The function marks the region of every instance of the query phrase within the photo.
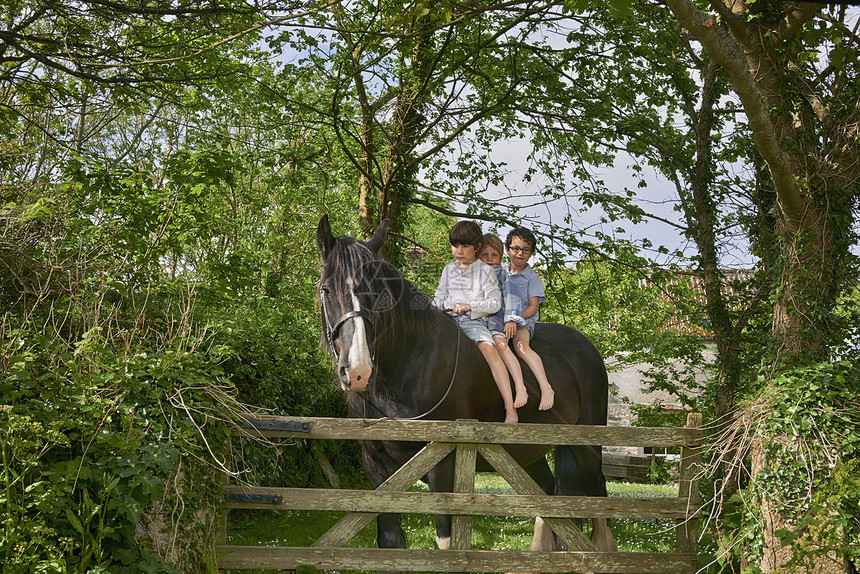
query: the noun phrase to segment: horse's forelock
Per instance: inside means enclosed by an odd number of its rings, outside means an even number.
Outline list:
[[[358,294],[360,299],[365,299],[362,295],[370,291],[372,287],[373,270],[377,265],[379,261],[375,254],[362,243],[348,237],[338,238],[325,263],[323,280],[332,279],[335,292],[339,297],[347,296],[353,293]]]
[[[362,243],[348,237],[340,237],[335,243],[324,263],[321,279],[321,285],[329,288],[332,296],[340,301],[345,309],[351,309],[353,296],[357,297],[363,311],[376,323],[379,306],[375,300],[380,296],[385,297],[385,286],[378,282],[376,276],[380,261],[376,255]]]

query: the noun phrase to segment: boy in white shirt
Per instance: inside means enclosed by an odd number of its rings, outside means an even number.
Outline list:
[[[508,371],[497,351],[486,322],[486,317],[501,309],[501,296],[495,271],[477,258],[481,245],[482,231],[474,221],[460,221],[449,231],[449,241],[455,261],[447,264],[443,270],[434,298],[434,306],[445,311],[478,346],[489,366],[504,402],[506,423],[517,423],[518,418],[513,399]]]

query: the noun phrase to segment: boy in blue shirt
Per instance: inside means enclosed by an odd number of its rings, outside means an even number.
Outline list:
[[[539,306],[545,299],[545,293],[541,279],[528,263],[531,256],[535,251],[536,239],[533,233],[527,228],[520,227],[513,229],[506,237],[505,248],[511,264],[506,268],[506,289],[508,298],[505,302],[505,335],[513,341],[515,351],[526,363],[535,375],[541,391],[541,398],[538,409],[545,410],[552,408],[554,401],[554,392],[548,381],[542,361],[538,354],[530,348],[529,342],[534,332],[534,327],[539,317]]]
[[[479,259],[494,269],[498,280],[502,299],[502,306],[497,312],[487,317],[487,323],[500,357],[507,367],[515,387],[514,408],[519,408],[526,405],[528,398],[528,393],[524,384],[522,371],[518,360],[508,344],[508,338],[505,333],[505,317],[506,313],[505,304],[509,299],[505,283],[507,272],[502,264],[502,255],[505,251],[501,239],[491,233],[483,235]],[[522,311],[511,311],[518,314]]]

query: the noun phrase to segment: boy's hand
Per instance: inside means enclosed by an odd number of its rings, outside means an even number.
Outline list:
[[[508,339],[512,339],[515,335],[517,331],[518,326],[516,322],[512,321],[505,323],[504,329],[505,335]]]
[[[453,305],[452,311],[456,314],[460,314],[465,313],[471,310],[470,304],[458,302]]]

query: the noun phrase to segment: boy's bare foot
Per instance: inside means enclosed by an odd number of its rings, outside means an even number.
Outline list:
[[[518,416],[515,409],[506,410],[506,416],[504,422],[511,424],[518,423]]]
[[[526,405],[528,400],[528,394],[526,389],[523,385],[515,389],[515,398],[513,404],[514,408],[518,408],[522,407]]]
[[[541,411],[548,410],[554,405],[554,391],[551,389],[542,389],[541,396],[541,400],[537,410]]]

